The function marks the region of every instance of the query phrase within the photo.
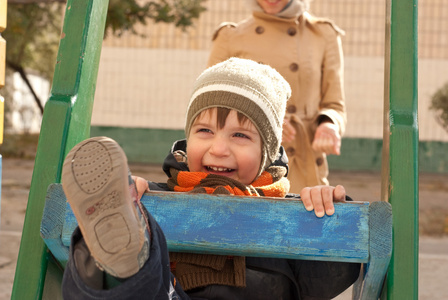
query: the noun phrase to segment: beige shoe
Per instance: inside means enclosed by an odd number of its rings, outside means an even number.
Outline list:
[[[130,277],[139,271],[148,258],[149,254],[149,233],[146,229],[145,214],[136,209],[138,205],[136,197],[135,186],[129,178],[127,160],[125,154],[119,145],[112,139],[105,137],[94,137],[81,142],[70,151],[64,162],[62,174],[62,187],[73,211],[88,248],[100,267],[113,276],[123,278]]]

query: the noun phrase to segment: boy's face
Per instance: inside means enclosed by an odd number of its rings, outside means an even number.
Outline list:
[[[217,109],[212,109],[199,115],[194,121],[190,131],[187,146],[187,153],[189,169],[193,172],[203,172],[226,176],[248,185],[252,183],[256,177],[261,164],[262,152],[262,139],[256,127],[248,120],[240,124],[238,120],[236,111],[231,110],[226,120],[224,127],[220,129],[217,124]]]

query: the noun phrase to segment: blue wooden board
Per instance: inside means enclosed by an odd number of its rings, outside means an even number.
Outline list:
[[[378,299],[390,259],[392,250],[392,214],[390,204],[385,202],[361,202],[335,203],[335,215],[317,218],[314,213],[306,211],[301,201],[281,198],[253,197],[159,192],[151,192],[144,195],[141,201],[158,222],[165,234],[170,251],[207,253],[212,254],[335,261],[366,263],[365,268],[354,288],[353,299]],[[48,189],[41,229],[41,235],[50,250],[60,263],[64,266],[68,258],[68,250],[71,235],[77,226],[77,222],[63,192],[61,184],[51,184]]]
[[[301,201],[288,199],[197,194],[158,192],[151,192],[144,195],[141,201],[158,222],[165,234],[170,251],[252,256],[358,262],[367,262],[369,255],[368,215],[369,203],[335,203],[335,215],[317,218],[314,213],[306,211]],[[71,234],[78,224],[67,202],[65,220],[62,233],[62,243],[69,247]]]

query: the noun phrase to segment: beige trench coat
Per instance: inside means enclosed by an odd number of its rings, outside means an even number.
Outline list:
[[[318,123],[322,116],[328,116],[339,128],[339,132],[342,136],[346,123],[345,100],[343,85],[343,56],[340,36],[344,33],[329,20],[315,17],[306,12],[298,18],[286,19],[280,18],[259,12],[254,12],[252,16],[238,24],[232,23],[222,23],[213,36],[213,44],[208,63],[210,66],[234,56],[249,59],[270,65],[276,69],[291,85],[292,95],[287,105],[286,117],[290,119],[297,132],[295,140],[290,143],[283,143],[288,156],[290,169],[288,177],[291,182],[291,192],[299,193],[303,187],[324,184],[328,184],[328,166],[325,153],[313,151],[311,145]]]

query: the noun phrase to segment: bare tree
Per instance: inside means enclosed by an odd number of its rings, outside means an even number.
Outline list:
[[[67,1],[61,0],[8,0],[8,26],[3,35],[7,43],[6,67],[11,70],[18,72],[29,89],[42,114],[44,109],[42,103],[30,82],[27,70],[33,70],[47,80],[51,82],[53,75],[60,35],[63,12]],[[207,0],[159,0],[142,2],[138,0],[110,0],[106,22],[106,31],[118,37],[126,31],[139,35],[135,28],[137,24],[145,24],[149,21],[171,23],[178,27],[185,29],[193,24],[193,20],[198,18],[201,13],[207,9],[201,5]]]

